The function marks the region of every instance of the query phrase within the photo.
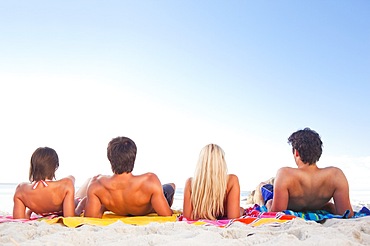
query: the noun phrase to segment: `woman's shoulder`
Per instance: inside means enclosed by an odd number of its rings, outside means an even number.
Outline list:
[[[28,182],[21,182],[23,183],[19,183],[16,188],[14,193],[14,197],[21,198],[19,199],[23,200],[23,198],[28,196],[29,193],[32,189],[32,183]]]
[[[192,178],[190,177],[191,178],[187,178],[186,180],[184,189],[187,190],[191,190]]]
[[[191,185],[192,181],[192,177],[188,178],[187,177],[185,184],[186,185]]]
[[[74,180],[68,177],[67,177],[54,181],[51,182],[55,184],[58,185],[56,186],[63,185],[65,187],[74,187]]]
[[[228,180],[238,180],[238,176],[234,174],[228,174]]]
[[[23,183],[19,183],[16,188],[16,191],[18,191],[26,189],[29,187],[30,187],[33,185],[29,182],[21,182]]]
[[[239,180],[237,175],[233,174],[228,174],[228,179],[227,183],[228,187],[240,186],[239,185]]]

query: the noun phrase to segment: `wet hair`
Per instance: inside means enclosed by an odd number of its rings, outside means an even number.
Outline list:
[[[209,219],[214,220],[224,216],[225,210],[224,204],[226,196],[228,175],[227,165],[225,159],[225,153],[218,145],[214,144],[207,145],[201,150],[196,168],[191,184],[191,201],[193,209],[191,217],[193,219]]]
[[[54,179],[55,177],[55,171],[58,169],[59,165],[59,161],[58,156],[55,150],[51,148],[47,147],[38,147],[34,152],[31,157],[30,163],[29,178],[30,182],[43,180],[48,179]]]
[[[134,164],[136,157],[137,149],[135,143],[130,139],[126,137],[118,137],[111,140],[108,145],[107,150],[107,156],[110,162],[113,173],[117,174],[128,173],[132,172]]]
[[[309,128],[305,128],[305,129],[294,132],[288,139],[288,143],[292,145],[293,151],[294,153],[294,149],[298,151],[300,157],[303,163],[311,165],[312,164],[316,163],[320,159],[322,152],[322,142],[320,137],[318,133],[313,130]]]

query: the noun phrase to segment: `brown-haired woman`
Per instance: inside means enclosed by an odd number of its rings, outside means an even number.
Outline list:
[[[14,196],[13,218],[17,219],[24,218],[29,219],[32,212],[44,216],[52,214],[56,214],[61,216],[68,217],[75,215],[75,208],[78,203],[78,198],[75,199],[75,191],[74,184],[75,180],[73,176],[68,176],[59,180],[55,180],[55,172],[59,166],[59,161],[57,153],[54,149],[47,147],[40,147],[35,150],[31,157],[29,175],[29,182],[20,183],[17,187]]]

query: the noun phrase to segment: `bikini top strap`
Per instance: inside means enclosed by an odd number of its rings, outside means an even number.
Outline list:
[[[46,188],[48,185],[44,180],[40,180],[36,182],[35,183],[32,188],[32,189],[36,189],[39,184],[40,181]]]

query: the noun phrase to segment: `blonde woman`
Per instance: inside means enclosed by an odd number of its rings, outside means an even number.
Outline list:
[[[186,182],[184,190],[183,216],[187,219],[192,220],[203,219],[218,220],[216,219],[226,218],[230,219],[240,217],[244,211],[240,206],[240,188],[238,178],[236,175],[228,174],[224,151],[217,145],[213,144],[209,144],[201,150],[195,173],[193,178],[189,178]]]

